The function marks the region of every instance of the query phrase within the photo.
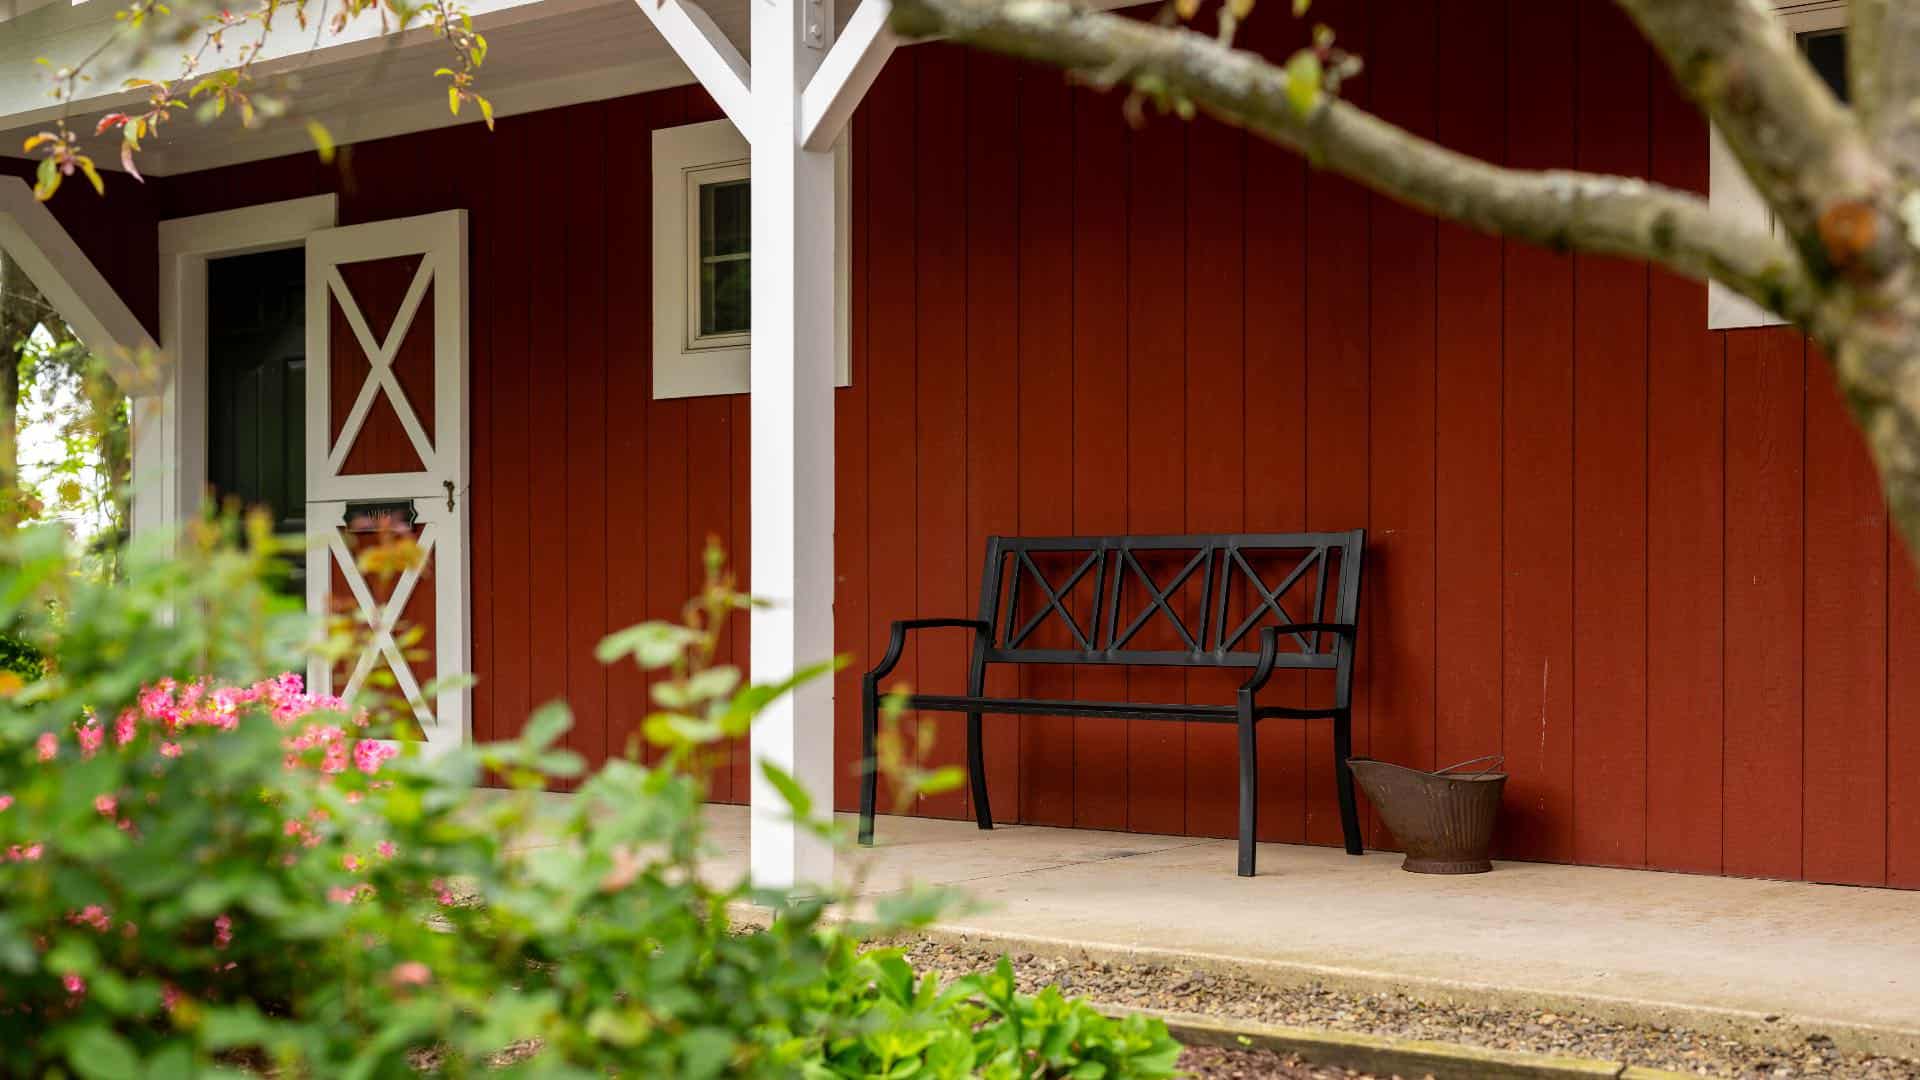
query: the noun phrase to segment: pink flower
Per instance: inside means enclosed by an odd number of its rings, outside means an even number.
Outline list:
[[[432,979],[432,973],[426,965],[417,961],[407,961],[396,965],[390,972],[390,981],[397,987],[415,987],[427,985]]]
[[[345,854],[342,859],[343,868],[350,872],[356,872],[362,869],[363,864],[361,860],[358,856],[351,854]]]
[[[383,840],[377,845],[376,850],[380,857],[387,859],[391,859],[395,854],[396,850],[395,845],[389,840]]]
[[[90,720],[86,723],[75,726],[79,744],[84,758],[91,758],[102,746],[104,739],[104,733],[97,723]]]
[[[93,805],[97,812],[104,816],[113,817],[117,807],[117,801],[112,794],[102,794],[95,797]]]
[[[14,802],[14,797],[10,794],[0,794],[0,812],[3,812],[11,807]]]
[[[182,997],[178,989],[171,984],[163,984],[162,993],[163,1008],[170,1013],[174,1011]]]
[[[455,898],[444,880],[436,878],[431,881],[430,888],[435,891],[437,902],[443,906],[450,906],[454,904]]]
[[[124,746],[132,741],[137,733],[137,717],[132,709],[122,711],[116,719],[114,727],[114,738],[116,746]]]
[[[44,762],[50,761],[57,755],[58,749],[57,737],[51,732],[43,732],[36,741],[36,747],[39,761]]]
[[[68,972],[62,978],[62,984],[69,994],[76,995],[84,995],[87,990],[87,985],[84,979],[76,973]]]
[[[230,917],[223,913],[215,918],[213,922],[215,931],[214,940],[214,947],[218,950],[224,950],[232,942],[232,923]]]
[[[87,906],[80,911],[68,915],[68,923],[77,926],[86,926],[103,933],[111,928],[111,920],[104,908],[96,904]]]
[[[160,754],[165,758],[171,759],[180,757],[182,751],[182,747],[180,743],[169,741],[162,741],[160,748]]]
[[[397,748],[389,744],[369,739],[362,739],[357,742],[354,749],[355,766],[362,772],[368,775],[376,773],[383,763],[398,754]]]

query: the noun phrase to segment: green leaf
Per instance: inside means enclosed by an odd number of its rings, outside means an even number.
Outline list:
[[[529,719],[522,732],[521,743],[535,749],[546,749],[563,736],[573,725],[573,717],[569,708],[563,702],[550,702],[537,709]]]
[[[687,691],[693,700],[706,700],[724,697],[734,691],[741,681],[741,673],[737,668],[729,666],[716,666],[699,672],[687,680]]]
[[[700,638],[698,632],[686,627],[663,621],[655,620],[632,626],[609,635],[601,641],[596,650],[596,657],[606,665],[631,655],[645,669],[654,670],[668,666],[680,658],[687,646]]]
[[[1321,91],[1322,67],[1318,56],[1311,51],[1303,49],[1293,54],[1287,63],[1285,70],[1286,81],[1285,90],[1289,104],[1303,116],[1311,111],[1320,100]]]
[[[37,199],[44,202],[52,198],[61,184],[62,176],[57,165],[52,158],[43,158],[38,167],[34,192]]]
[[[104,1026],[90,1025],[75,1031],[68,1040],[67,1048],[68,1060],[81,1075],[96,1080],[137,1080],[139,1062],[133,1050],[123,1038]]]
[[[763,773],[781,795],[797,819],[804,819],[810,816],[813,804],[812,798],[791,774],[787,772],[771,761],[762,761]]]

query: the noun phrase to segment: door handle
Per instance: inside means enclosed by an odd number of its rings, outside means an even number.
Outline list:
[[[450,480],[443,481],[447,496],[447,509],[449,513],[453,512],[455,508],[455,484]]]

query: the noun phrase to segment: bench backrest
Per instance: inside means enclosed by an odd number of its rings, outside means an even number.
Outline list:
[[[1328,533],[1065,537],[989,537],[983,574],[979,617],[994,629],[982,659],[989,663],[1054,663],[1238,668],[1256,666],[1261,626],[1294,623],[1357,623],[1365,530]],[[1352,646],[1338,633],[1281,634],[1276,667],[1350,669]]]

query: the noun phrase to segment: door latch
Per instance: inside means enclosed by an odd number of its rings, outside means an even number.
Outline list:
[[[447,496],[447,509],[449,513],[453,512],[455,508],[455,484],[450,480],[443,481]]]

